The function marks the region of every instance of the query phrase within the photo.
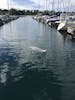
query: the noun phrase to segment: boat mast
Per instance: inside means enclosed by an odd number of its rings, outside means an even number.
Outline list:
[[[7,0],[7,8],[9,11],[9,0]]]
[[[47,12],[48,8],[48,1],[50,0],[46,0],[45,3],[45,9]]]
[[[47,11],[47,0],[45,0],[45,11]]]
[[[59,0],[58,0],[58,9],[57,9],[59,13],[60,6],[59,5],[60,4]]]
[[[40,0],[39,1],[39,12],[40,10]]]
[[[62,0],[63,4],[63,7],[64,11],[62,12],[65,12],[65,9],[64,0]]]
[[[54,9],[54,0],[52,2],[52,12]]]
[[[7,0],[7,4],[8,14],[9,16],[9,0]]]

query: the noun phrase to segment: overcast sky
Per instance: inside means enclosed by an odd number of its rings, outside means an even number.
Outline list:
[[[5,9],[7,9],[8,7],[7,5],[7,1],[9,1],[9,8],[14,8],[21,9],[36,9],[45,10],[46,9],[51,10],[52,8],[53,0],[47,0],[47,8],[46,5],[46,0],[4,0],[0,0],[0,8]],[[64,8],[68,10],[70,9],[74,10],[75,6],[75,0],[54,0],[54,8],[57,9],[57,10],[62,8],[63,10]]]

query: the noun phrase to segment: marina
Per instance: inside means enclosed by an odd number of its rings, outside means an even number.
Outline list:
[[[2,0],[0,4],[0,56],[0,100],[75,100],[75,12],[74,5],[75,1],[63,0],[40,0]]]
[[[59,17],[55,16],[57,17],[53,16],[55,17],[47,15],[46,17],[46,15],[42,16],[44,15],[38,16],[38,14],[36,17],[35,15],[33,19],[38,20],[36,21],[43,22],[45,24],[47,24],[51,27],[53,27],[57,29],[58,31],[66,33],[72,35],[72,39],[75,33],[75,16],[73,15],[74,16],[70,16],[64,17],[64,20],[62,16],[62,19],[60,14],[60,17],[58,16]],[[65,16],[66,16],[66,15],[65,14]]]
[[[65,34],[62,34],[55,29],[56,28],[51,28],[46,24],[40,23],[32,18],[32,16],[24,16],[26,17],[21,17],[18,19],[2,26],[1,28],[0,26],[0,99],[3,100],[28,100],[44,100],[45,97],[45,100],[71,100],[72,98],[75,99],[75,76],[75,41],[70,39],[70,37]]]

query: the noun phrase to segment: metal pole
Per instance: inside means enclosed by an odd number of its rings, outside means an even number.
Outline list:
[[[40,0],[39,1],[39,12],[40,10]]]
[[[60,2],[59,4],[59,0],[58,1],[58,10],[57,8],[58,12],[60,8],[59,6]]]
[[[52,12],[54,9],[54,0],[53,0],[52,5]]]
[[[46,11],[47,9],[47,0],[46,1]]]
[[[7,0],[7,8],[9,11],[9,0]]]

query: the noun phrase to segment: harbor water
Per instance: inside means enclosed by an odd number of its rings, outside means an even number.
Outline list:
[[[56,29],[52,28],[51,29],[48,25],[35,21],[37,20],[32,19],[32,16],[26,16],[20,18],[5,25],[1,27],[0,28],[0,100],[75,100],[75,41],[73,40],[71,40],[70,36],[67,36],[64,34],[59,33]],[[39,50],[46,50],[46,52],[42,52]],[[33,48],[39,48],[37,49],[31,49]]]

